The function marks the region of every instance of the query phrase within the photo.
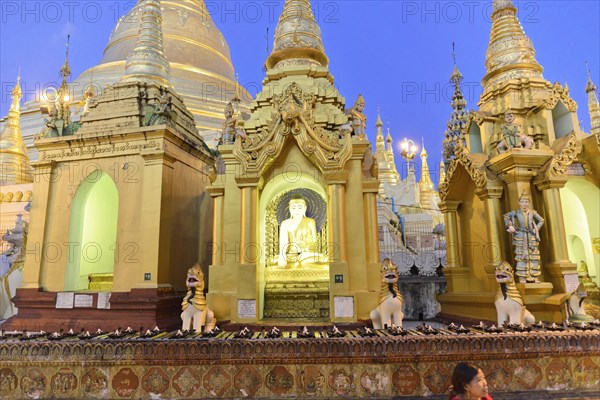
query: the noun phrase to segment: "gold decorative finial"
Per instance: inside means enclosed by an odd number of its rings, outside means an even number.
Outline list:
[[[20,85],[21,73],[20,75],[20,68],[15,86],[11,92],[12,98],[11,104],[3,131],[0,135],[0,184],[18,184],[32,181],[31,172],[31,168],[27,150],[21,133],[20,124],[20,102],[22,98],[22,91]]]
[[[383,127],[383,123],[381,119],[381,114],[380,110],[381,108],[382,107],[378,106],[378,115],[376,123],[376,127],[378,128]]]
[[[586,93],[588,93],[592,91],[596,91],[598,89],[597,88],[594,84],[591,78],[591,72],[589,66],[588,61],[585,61],[587,74],[588,80],[586,86]]]
[[[586,92],[588,96],[588,108],[590,116],[590,122],[591,126],[590,133],[596,135],[600,138],[600,104],[596,92],[597,88],[592,81],[591,74],[587,60],[586,62],[586,67],[587,71],[588,79],[586,87]]]
[[[493,0],[493,13],[506,8],[515,8],[515,7],[512,0]]]
[[[293,60],[294,64],[306,64],[327,67],[329,62],[328,58],[325,53],[321,35],[321,30],[314,17],[311,5],[309,0],[286,0],[274,36],[274,43],[273,50],[266,62],[267,69],[270,69],[286,65],[286,61]]]
[[[142,81],[155,83],[161,86],[172,87],[170,80],[170,65],[165,55],[163,44],[162,17],[162,12],[159,0],[140,0],[137,6],[141,13],[138,37],[134,48],[127,58],[125,73],[121,80],[125,82]]]
[[[494,0],[493,6],[491,34],[486,56],[486,74],[482,81],[485,90],[489,90],[493,86],[512,79],[544,79],[542,75],[543,69],[536,59],[536,53],[532,43],[525,33],[517,17],[517,10],[511,0]]]
[[[453,42],[452,45],[452,54],[454,65],[453,71],[450,78],[450,82],[457,84],[458,84],[463,80],[463,76],[460,72],[457,66],[456,57],[455,46],[455,42]]]

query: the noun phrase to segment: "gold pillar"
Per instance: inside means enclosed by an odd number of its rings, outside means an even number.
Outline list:
[[[439,208],[444,214],[446,229],[446,248],[448,260],[448,264],[444,271],[448,285],[448,293],[463,293],[469,291],[469,269],[461,266],[459,252],[460,244],[458,218],[457,210],[462,201],[451,200],[447,200],[439,203]]]
[[[459,233],[458,226],[457,209],[461,202],[462,201],[456,201],[448,200],[439,203],[440,210],[444,215],[446,227],[446,246],[448,261],[448,268],[460,267],[459,256]]]
[[[241,189],[241,204],[242,208],[241,213],[240,240],[240,264],[256,264],[258,260],[257,256],[259,247],[257,240],[257,236],[258,186],[258,182],[243,182],[239,179],[237,179]]]
[[[214,210],[213,223],[213,243],[211,243],[211,252],[212,258],[211,265],[221,265],[224,261],[222,256],[223,232],[223,228],[222,224],[223,220],[224,204],[224,188],[217,188],[209,187],[208,191],[213,199]]]
[[[49,220],[48,214],[54,212],[49,206],[51,194],[50,185],[60,177],[56,175],[56,162],[38,162],[34,164],[34,186],[33,191],[35,194],[32,198],[32,206],[30,216],[30,224],[28,236],[22,282],[19,288],[31,288],[36,289],[44,286],[42,279],[42,270],[48,267],[47,257],[43,254],[42,250],[44,246],[46,233],[46,225]]]
[[[484,268],[488,279],[484,283],[487,289],[493,291],[497,285],[495,275],[495,268],[500,262],[504,260],[505,255],[504,250],[504,228],[503,215],[500,201],[503,191],[501,186],[496,188],[489,188],[481,189],[476,192],[477,196],[484,202],[486,212],[487,234],[488,243],[484,248],[484,256],[488,261]]]
[[[549,179],[536,183],[537,188],[541,191],[544,203],[545,219],[545,224],[543,228],[546,232],[546,236],[549,242],[545,247],[550,252],[543,258],[548,262],[545,266],[548,274],[547,278],[553,285],[556,292],[563,293],[567,292],[564,279],[564,274],[577,274],[577,266],[569,260],[564,221],[563,217],[561,200],[559,190],[566,184],[566,178],[560,178],[558,179]]]
[[[375,181],[363,182],[363,199],[365,223],[365,241],[367,245],[367,263],[380,263],[380,256],[378,230],[377,200],[377,196],[379,188],[379,181]]]
[[[327,205],[328,209],[328,221],[340,221],[337,223],[331,223],[328,225],[329,233],[329,243],[330,251],[334,257],[330,261],[343,263],[348,262],[348,255],[346,243],[346,228],[345,223],[346,219],[345,188],[343,183],[336,181],[328,183],[328,191],[329,201]]]

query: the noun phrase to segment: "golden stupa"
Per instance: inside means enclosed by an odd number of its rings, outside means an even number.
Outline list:
[[[214,23],[203,0],[171,0],[160,3],[162,10],[165,54],[170,64],[170,80],[178,94],[182,97],[187,108],[193,115],[197,127],[209,146],[213,146],[213,136],[220,132],[225,119],[223,111],[226,105],[236,94],[236,80],[229,47],[223,35]],[[130,12],[119,19],[111,34],[100,63],[83,72],[70,84],[73,112],[82,111],[85,91],[92,84],[97,94],[108,85],[116,84],[124,73],[127,55],[134,49],[139,27],[139,3]],[[37,153],[33,145],[33,138],[40,133],[45,116],[40,113],[40,102],[30,101],[24,104],[21,114],[21,129],[32,160],[37,159]],[[244,88],[237,86],[242,109],[245,113],[251,98]]]

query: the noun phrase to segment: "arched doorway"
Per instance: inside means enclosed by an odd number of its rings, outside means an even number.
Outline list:
[[[565,225],[565,231],[570,261],[580,266],[582,260],[587,264],[589,275],[596,284],[600,284],[600,254],[594,254],[592,239],[600,237],[600,210],[598,206],[600,199],[600,189],[583,177],[571,177],[565,186],[560,192]]]
[[[86,177],[77,190],[72,203],[69,233],[69,243],[70,248],[65,277],[65,290],[71,291],[88,290],[90,274],[112,274],[114,271],[118,212],[118,192],[116,186],[110,177],[101,171],[97,170]]]

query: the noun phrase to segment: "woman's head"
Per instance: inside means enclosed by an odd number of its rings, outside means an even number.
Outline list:
[[[468,399],[479,399],[488,395],[488,386],[484,375],[481,369],[470,363],[463,362],[458,364],[455,368],[452,375],[452,390],[455,395],[462,395],[463,398]]]

